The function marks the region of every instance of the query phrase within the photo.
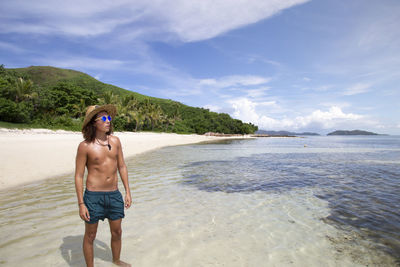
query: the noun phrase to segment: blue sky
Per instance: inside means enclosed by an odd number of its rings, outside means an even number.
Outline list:
[[[25,67],[32,65],[51,66],[74,69],[87,73],[103,82],[112,84],[147,95],[175,100],[191,106],[204,107],[217,112],[225,112],[236,118],[258,125],[260,129],[273,130],[312,131],[324,134],[337,129],[360,129],[389,134],[400,134],[400,29],[400,2],[395,0],[352,0],[348,1],[326,0],[315,1],[299,0],[232,0],[172,1],[158,0],[136,1],[129,0],[99,1],[51,1],[1,0],[0,5],[0,63],[8,68]]]

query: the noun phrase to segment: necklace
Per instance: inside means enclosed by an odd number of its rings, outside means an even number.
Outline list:
[[[98,144],[102,146],[108,146],[108,149],[111,150],[111,145],[109,144],[109,140],[107,136],[107,144],[103,144],[96,138],[95,138]]]

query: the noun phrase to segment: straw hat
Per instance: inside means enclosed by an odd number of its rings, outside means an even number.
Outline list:
[[[116,114],[116,108],[115,106],[111,104],[106,104],[108,105],[97,106],[99,105],[93,105],[88,107],[86,113],[82,128],[83,129],[84,129],[86,125],[90,122],[93,117],[97,114],[104,111],[108,113],[112,118],[114,118]]]

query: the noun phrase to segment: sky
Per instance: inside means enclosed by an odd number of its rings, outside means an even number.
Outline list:
[[[175,100],[187,105],[206,108],[211,111],[227,113],[235,118],[258,125],[259,129],[315,132],[325,134],[335,130],[349,130],[358,129],[387,134],[400,135],[400,0],[208,0],[148,0],[144,1],[116,0],[61,1],[57,0],[1,0],[0,5],[0,63],[9,68],[36,66],[51,66],[82,71],[103,82],[146,95]]]

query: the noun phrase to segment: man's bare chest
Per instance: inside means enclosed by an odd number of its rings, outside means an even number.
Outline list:
[[[101,165],[107,163],[112,163],[117,161],[117,153],[115,148],[111,148],[111,150],[108,149],[108,147],[105,147],[93,145],[94,146],[90,148],[88,152],[88,156],[87,160],[88,164]]]

